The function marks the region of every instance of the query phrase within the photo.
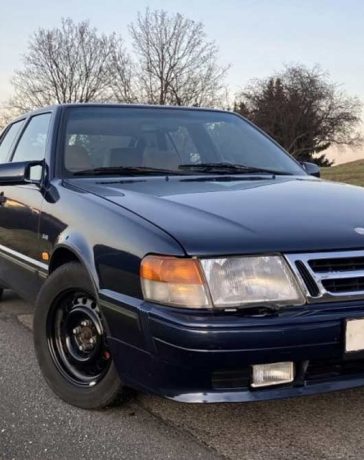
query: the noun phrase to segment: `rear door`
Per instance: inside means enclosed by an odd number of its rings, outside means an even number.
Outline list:
[[[0,278],[9,286],[24,296],[34,299],[39,286],[38,270],[44,268],[41,257],[39,239],[39,226],[40,212],[43,199],[42,191],[39,185],[35,184],[0,186],[0,239],[0,253],[3,261],[0,265]],[[10,162],[44,160],[48,142],[51,113],[42,113],[29,118],[20,136],[12,147]],[[40,179],[40,166],[38,171],[34,170],[34,179]]]
[[[6,163],[10,161],[10,157],[12,153],[12,149],[17,140],[26,120],[23,119],[15,122],[9,125],[3,132],[0,138],[0,163]],[[7,261],[3,256],[3,252],[0,246],[0,283],[4,285],[4,278],[6,278],[6,269]],[[3,232],[3,227],[6,223],[6,216],[4,212],[0,213],[0,236]],[[4,191],[0,190],[0,201],[4,200],[3,199],[3,192]],[[4,203],[0,203],[0,211],[2,208]],[[5,187],[0,187],[2,189]]]

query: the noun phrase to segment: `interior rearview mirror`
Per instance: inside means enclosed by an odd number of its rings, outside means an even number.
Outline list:
[[[0,164],[0,185],[19,185],[33,183],[40,183],[43,174],[44,162],[42,161],[30,161],[26,162],[15,162]]]
[[[307,174],[308,174],[315,177],[320,177],[321,175],[320,168],[317,164],[309,162],[303,162],[301,163]]]

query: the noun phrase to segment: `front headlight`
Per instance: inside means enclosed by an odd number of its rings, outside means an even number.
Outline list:
[[[293,305],[301,305],[305,303],[305,299],[293,274],[281,256],[248,256],[244,257],[234,257],[214,259],[202,259],[201,263],[209,288],[214,306],[219,307],[245,306],[254,304]]]
[[[305,299],[292,272],[282,257],[278,256],[253,256],[206,259],[178,258],[174,257],[149,255],[144,258],[141,265],[140,275],[144,298],[153,302],[179,307],[196,308],[205,308],[218,307],[222,308],[269,304],[274,306],[291,305],[301,305],[305,303]]]

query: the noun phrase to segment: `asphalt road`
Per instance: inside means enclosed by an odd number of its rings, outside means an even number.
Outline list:
[[[139,459],[268,459],[364,459],[364,390],[356,390],[282,401],[228,405],[185,405],[142,394],[122,406],[98,412],[89,412],[71,407],[56,398],[43,381],[35,360],[30,329],[32,308],[23,303],[12,292],[6,291],[4,300],[0,305],[0,459],[94,459],[98,458]]]

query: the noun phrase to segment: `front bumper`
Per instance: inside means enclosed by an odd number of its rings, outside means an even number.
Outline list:
[[[260,317],[229,313],[216,313],[179,310],[155,305],[109,291],[101,291],[100,300],[108,331],[108,337],[115,364],[124,383],[135,388],[183,402],[235,402],[274,399],[319,393],[356,387],[364,385],[364,356],[347,357],[344,353],[344,319],[364,317],[364,303],[353,302],[313,305],[297,308],[287,308],[277,314]],[[250,388],[250,372],[252,364],[276,362],[293,360],[296,369],[294,382],[284,386],[256,389]]]

